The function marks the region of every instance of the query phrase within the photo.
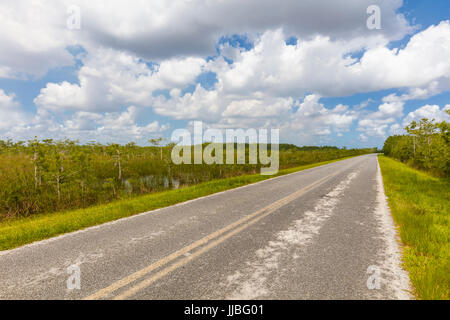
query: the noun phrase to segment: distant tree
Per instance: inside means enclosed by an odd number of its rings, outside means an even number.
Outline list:
[[[120,145],[118,144],[109,144],[106,149],[108,154],[110,154],[115,160],[115,164],[118,168],[118,180],[121,181],[122,179],[122,171],[121,154]]]
[[[160,156],[161,162],[163,159],[163,148],[162,144],[165,139],[162,137],[158,137],[160,138],[153,138],[149,140],[148,141],[153,145],[157,147],[159,146],[160,148]]]

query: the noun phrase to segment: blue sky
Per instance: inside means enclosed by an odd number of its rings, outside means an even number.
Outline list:
[[[156,135],[169,138],[175,128],[190,128],[192,121],[201,120],[209,127],[226,128],[280,128],[282,142],[304,145],[332,145],[352,147],[381,146],[388,135],[401,132],[407,121],[427,116],[440,120],[447,119],[444,110],[450,107],[450,26],[449,21],[450,1],[360,1],[346,7],[341,1],[303,2],[287,1],[282,9],[275,1],[247,2],[231,1],[227,4],[204,6],[201,1],[191,2],[182,1],[169,8],[165,6],[133,7],[120,0],[113,2],[109,14],[102,13],[101,6],[82,0],[49,7],[31,8],[23,1],[5,1],[1,4],[0,25],[4,31],[0,59],[0,139],[26,140],[33,137],[62,139],[66,137],[83,141],[120,142],[137,141],[140,145]],[[364,9],[370,4],[379,2],[382,30],[369,30],[365,24],[368,16]],[[80,29],[66,27],[67,7],[73,3],[80,8]],[[237,12],[225,17],[222,12]]]

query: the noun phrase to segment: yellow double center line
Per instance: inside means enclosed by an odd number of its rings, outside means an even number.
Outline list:
[[[131,287],[115,297],[114,300],[127,299],[171,272],[181,267],[210,250],[234,235],[242,231],[267,216],[273,213],[278,209],[293,201],[312,189],[318,186],[345,170],[346,169],[342,169],[311,184],[251,214],[246,216],[231,224],[217,231],[210,234],[142,269],[122,279],[115,282],[106,288],[102,289],[91,295],[84,298],[86,300],[91,300],[107,298],[116,291],[132,283],[159,268],[164,266],[182,256],[187,255],[181,259]],[[200,246],[200,249],[189,255],[187,254]]]

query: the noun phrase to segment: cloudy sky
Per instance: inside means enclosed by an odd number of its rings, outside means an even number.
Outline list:
[[[280,128],[280,141],[300,145],[332,145],[354,147],[381,146],[388,135],[401,132],[407,122],[424,117],[447,120],[444,110],[450,106],[450,2],[446,0],[320,0],[292,0],[278,1],[256,0],[117,0],[101,1],[79,0],[1,0],[0,8],[0,139],[26,140],[34,137],[124,143],[135,141],[143,145],[152,137],[170,137],[174,129],[191,127],[192,121],[201,120],[206,126],[218,128]],[[368,28],[367,20],[373,16],[366,11],[371,4],[380,7],[381,29]]]

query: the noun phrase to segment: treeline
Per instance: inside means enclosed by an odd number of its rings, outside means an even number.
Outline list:
[[[333,146],[304,146],[300,147],[293,144],[280,144],[279,146],[279,150],[283,151],[287,150],[291,150],[294,149],[298,151],[308,151],[327,150],[336,150],[340,148]]]
[[[405,128],[407,134],[401,135],[390,136],[385,142],[383,149],[384,154],[399,160],[412,166],[421,169],[426,170],[438,176],[450,177],[450,136],[449,123],[445,121],[437,123],[433,120],[424,118],[418,122],[414,121]],[[450,115],[450,110],[445,111]]]
[[[214,179],[220,179],[245,174],[259,173],[261,165],[240,164],[228,165],[190,165],[186,164],[174,165],[171,160],[172,143],[166,146],[160,145],[161,140],[152,140],[153,147],[142,147],[132,143],[125,145],[92,143],[81,145],[76,141],[67,140],[61,141],[35,139],[27,142],[0,141],[0,219],[30,215],[55,211],[82,208],[96,204],[105,203],[117,199],[196,184]],[[332,147],[312,148],[307,151],[297,147],[280,148],[280,169],[350,156],[375,152],[375,149],[340,149]]]

